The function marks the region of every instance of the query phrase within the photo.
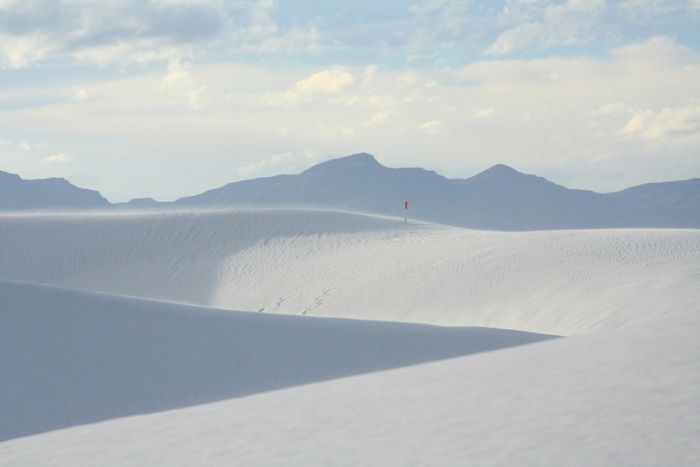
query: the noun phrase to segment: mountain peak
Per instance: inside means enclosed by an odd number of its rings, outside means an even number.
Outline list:
[[[325,171],[329,170],[348,169],[367,169],[383,167],[376,159],[374,156],[368,153],[358,153],[351,155],[329,160],[318,164],[306,170],[304,173]]]
[[[362,152],[334,159],[326,162],[329,163],[340,164],[347,165],[355,166],[372,165],[380,165],[374,156],[368,153]]]
[[[0,179],[7,180],[17,181],[21,181],[21,177],[18,176],[20,175],[13,174],[8,172],[0,171]]]
[[[496,175],[500,176],[507,175],[524,175],[522,173],[507,165],[499,163],[485,170],[477,175]]]
[[[516,187],[521,187],[518,189],[544,189],[549,191],[554,190],[567,190],[566,188],[551,182],[544,178],[534,175],[523,173],[516,170],[509,166],[502,164],[497,164],[480,173],[466,180],[466,181],[475,183],[480,186],[505,187],[512,190]]]
[[[111,204],[96,191],[77,187],[64,178],[33,179],[29,180],[23,179],[18,175],[0,171],[0,210],[54,209],[67,209],[100,208],[106,207]]]

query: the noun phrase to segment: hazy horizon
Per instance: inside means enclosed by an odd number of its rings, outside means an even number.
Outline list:
[[[100,193],[109,203],[116,204],[130,201],[154,199],[159,202],[164,203],[172,202],[185,198],[202,194],[209,191],[218,189],[229,184],[237,181],[254,180],[260,178],[272,177],[280,175],[297,175],[306,170],[321,163],[344,158],[361,155],[371,155],[379,164],[384,165],[374,154],[364,152],[335,158],[329,158],[295,171],[291,171],[267,174],[263,176],[252,176],[248,178],[227,182],[223,185],[210,187],[205,189],[201,192],[175,196],[173,197],[158,197],[145,195],[145,196],[120,200],[111,199],[100,192]],[[541,176],[538,174],[521,172],[516,168],[500,163],[496,163],[464,178],[455,178],[445,177],[451,180],[464,180],[473,177],[500,165],[504,165],[525,175],[530,175]],[[315,206],[309,206],[302,204],[289,204],[290,208],[328,209]],[[655,180],[649,182],[651,183],[659,183],[679,181],[685,181],[686,179],[680,180]],[[596,192],[601,194],[610,193],[615,193],[634,186],[628,186],[618,190],[607,192]],[[419,168],[429,171],[431,170],[424,167],[386,167],[391,169],[396,168]],[[272,203],[269,207],[277,210],[281,205],[278,203]],[[44,180],[42,179],[31,179],[24,177],[20,174],[14,174],[19,176],[24,180]],[[86,187],[78,185],[67,179],[69,183],[73,184],[79,188],[86,188]],[[579,187],[573,187],[561,185],[569,189],[583,189]],[[201,207],[197,209],[219,209],[217,208],[203,208]],[[691,177],[687,180],[696,179],[699,177]],[[437,175],[444,176],[444,175],[436,171]]]

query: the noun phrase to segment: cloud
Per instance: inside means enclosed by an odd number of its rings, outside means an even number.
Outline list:
[[[335,93],[340,91],[353,83],[353,75],[340,67],[335,69],[322,71],[314,74],[305,79],[298,82],[295,87],[295,91],[302,94],[317,93]]]
[[[541,35],[542,25],[539,23],[526,23],[505,31],[500,34],[494,43],[489,46],[484,52],[484,55],[488,55],[499,56],[508,54],[531,43]]]
[[[392,119],[398,117],[399,114],[395,110],[390,109],[386,110],[383,110],[372,115],[366,122],[366,126],[377,126],[382,125],[386,123]]]
[[[367,86],[371,86],[375,77],[380,68],[377,64],[373,64],[366,67],[363,72],[363,85]]]
[[[661,15],[683,12],[686,8],[693,9],[695,0],[625,0],[619,3],[619,8],[627,15],[636,21],[645,20],[651,20]]]
[[[499,56],[510,54],[517,50],[525,48],[533,44],[546,48],[557,45],[568,45],[588,42],[592,40],[594,32],[598,25],[598,21],[606,7],[605,0],[568,0],[561,4],[550,4],[543,9],[538,20],[521,24],[501,32],[495,41],[484,51],[484,55]]]
[[[700,142],[700,102],[681,107],[664,107],[658,111],[646,110],[634,112],[620,132],[624,136],[641,138],[647,141],[667,143],[680,139],[692,139]]]
[[[365,84],[365,65],[320,68],[314,65],[216,63],[204,64],[182,61],[168,72],[114,74],[108,82],[89,81],[90,98],[79,104],[72,97],[74,82],[64,83],[47,80],[33,84],[9,82],[0,89],[0,99],[20,95],[25,99],[63,97],[38,107],[4,108],[0,113],[1,138],[14,141],[0,156],[4,169],[19,168],[34,176],[49,176],[59,170],[67,178],[91,172],[101,179],[106,196],[128,193],[134,166],[144,174],[143,191],[132,196],[187,195],[226,183],[236,178],[296,171],[304,169],[307,150],[324,157],[366,151],[377,154],[390,166],[422,166],[452,177],[466,177],[499,161],[575,187],[610,190],[648,181],[700,175],[697,117],[700,54],[666,37],[657,37],[592,57],[503,58],[477,61],[457,69],[382,67],[371,72],[369,84]],[[165,75],[173,73],[171,84],[186,82],[183,71],[196,87],[205,87],[206,104],[193,113],[185,90],[161,89]],[[71,154],[92,154],[74,164],[39,164],[40,160],[59,151]],[[23,153],[16,147],[19,141],[46,141],[52,148]],[[295,105],[271,105],[265,99],[289,92]],[[295,159],[273,155],[292,153]],[[614,172],[624,174],[616,178],[607,177]]]
[[[635,61],[640,63],[653,61],[657,64],[665,64],[672,65],[682,61],[692,63],[697,61],[696,57],[697,52],[684,45],[678,43],[675,39],[668,36],[659,35],[652,37],[646,41],[634,43],[622,46],[615,49],[611,52],[612,56],[622,61],[629,62]]]
[[[474,117],[478,119],[482,119],[487,118],[492,116],[496,113],[496,109],[492,107],[489,107],[485,108],[481,108],[475,109],[474,113]]]
[[[89,98],[89,92],[84,88],[80,87],[77,87],[73,88],[73,94],[75,99],[79,102],[83,102]]]
[[[432,134],[436,133],[440,131],[442,127],[442,122],[438,120],[430,120],[432,121],[427,121],[419,125],[418,128],[428,134]]]
[[[324,140],[331,141],[348,139],[354,137],[357,131],[353,127],[334,124],[328,124],[322,123],[314,126],[309,136],[319,140]]]
[[[61,164],[70,162],[74,160],[74,158],[71,154],[63,153],[58,153],[45,158],[40,161],[43,163],[48,163],[50,164],[59,163]]]
[[[154,38],[132,38],[128,40],[118,40],[105,44],[84,47],[72,52],[72,58],[78,62],[86,62],[102,67],[117,65],[117,66],[140,65],[156,62],[169,62],[178,61],[191,54],[186,47],[172,45]]]
[[[94,63],[100,66],[124,66],[170,61],[205,55],[208,51],[272,53],[295,53],[301,51],[317,53],[322,49],[320,31],[312,24],[297,24],[281,27],[273,14],[277,7],[276,2],[270,0],[225,2],[213,0],[173,1],[163,0],[137,0],[115,1],[87,0],[4,0],[0,5],[0,59],[4,58],[5,67],[22,68],[50,59],[63,63]]]
[[[278,6],[277,2],[270,0],[259,0],[248,2],[239,2],[230,13],[236,21],[235,26],[228,35],[234,48],[242,52],[250,52],[266,54],[285,53],[306,53],[318,54],[323,51],[322,34],[312,20],[309,24],[293,24],[285,28],[282,27],[276,17]],[[241,24],[241,18],[246,18],[248,23]]]
[[[315,154],[309,153],[300,156],[290,152],[277,154],[239,167],[236,170],[239,177],[244,178],[255,176],[294,172],[304,169],[317,161]]]
[[[268,95],[263,99],[269,104],[275,106],[294,106],[311,100],[315,97],[322,95],[328,95],[337,94],[353,84],[354,78],[351,73],[339,67],[328,70],[324,70],[313,74],[301,80],[296,82],[292,89],[283,93]]]
[[[490,22],[488,17],[476,17],[474,2],[467,0],[425,0],[413,4],[408,10],[412,16],[401,24],[387,24],[386,29],[393,31],[393,36],[401,38],[404,42],[404,53],[407,57],[409,62],[424,60],[435,61],[437,55],[442,51],[450,51],[479,40]]]
[[[591,115],[596,116],[606,116],[616,114],[616,113],[625,111],[626,107],[624,103],[618,102],[608,102],[610,103],[605,103],[599,106],[591,112]]]
[[[0,35],[3,45],[1,50],[9,66],[17,68],[29,65],[50,57],[60,58],[64,61],[89,61],[100,64],[143,62],[162,59],[173,54],[169,50],[178,49],[182,55],[194,44],[213,39],[220,33],[223,24],[222,10],[207,2],[186,3],[182,2],[148,1],[105,2],[97,1],[10,0],[5,2],[0,11]]]
[[[24,153],[35,152],[42,152],[49,147],[44,143],[31,143],[24,141],[22,141],[16,144],[17,149]],[[6,145],[14,145],[10,141],[5,141]]]
[[[556,46],[582,44],[592,41],[607,48],[644,34],[675,34],[689,42],[697,40],[693,33],[699,9],[697,0],[627,0],[606,3],[602,0],[531,1],[509,0],[499,9],[496,2],[476,2],[472,0],[423,0],[411,2],[354,2],[351,9],[337,2],[323,2],[304,7],[303,3],[266,0],[3,0],[0,4],[0,67],[13,68],[50,65],[94,64],[101,67],[142,68],[164,65],[176,60],[191,63],[220,63],[231,58],[249,63],[264,60],[266,55],[295,55],[302,60],[312,58],[326,66],[333,63],[357,63],[358,57],[372,57],[372,61],[387,59],[393,64],[404,65],[418,61],[437,66],[461,66],[465,60],[481,51],[487,56],[500,57],[531,47],[529,51],[540,55]],[[676,15],[670,23],[667,15]],[[664,22],[656,20],[666,14]]]
[[[0,31],[0,56],[4,56],[9,68],[17,69],[26,67],[34,64],[40,61],[49,55],[54,49],[52,42],[48,37],[39,33],[32,33],[22,36],[17,37],[1,33]]]
[[[268,36],[258,44],[254,44],[246,49],[256,51],[260,53],[287,53],[291,54],[295,53],[306,52],[318,55],[325,49],[322,43],[322,34],[316,26],[313,25],[308,27],[295,27],[280,34],[273,34]]]
[[[546,46],[564,44],[571,44],[587,42],[593,39],[593,34],[598,20],[606,8],[606,0],[567,0],[564,4],[550,5],[545,9],[544,18],[545,31],[543,39]]]
[[[185,66],[178,61],[175,61],[168,66],[168,73],[162,78],[161,83],[160,90],[168,93],[171,97],[171,104],[183,104],[188,106],[193,110],[199,110],[206,104],[206,86],[198,85],[193,78],[191,74],[186,70]]]

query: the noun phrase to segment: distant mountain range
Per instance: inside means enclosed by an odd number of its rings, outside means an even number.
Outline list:
[[[130,209],[248,207],[305,207],[332,208],[399,216],[403,216],[403,202],[409,201],[409,218],[473,228],[507,230],[634,227],[700,228],[700,179],[640,185],[619,192],[602,194],[591,191],[570,189],[553,183],[541,177],[521,173],[500,163],[468,179],[448,179],[434,172],[418,168],[389,168],[382,165],[370,154],[361,153],[318,164],[297,175],[283,175],[236,182],[194,196],[182,198],[170,203],[160,203],[147,199],[110,206],[97,192],[76,188],[64,180],[23,181],[16,176],[0,172],[0,209],[65,208],[98,208],[111,206]],[[56,196],[52,197],[50,188],[40,183],[57,184]],[[16,177],[8,189],[8,177]],[[20,190],[17,179],[26,185]],[[21,202],[32,198],[33,203]],[[74,197],[65,196],[68,190]]]
[[[53,210],[76,209],[93,209],[108,208],[112,205],[96,191],[76,187],[66,180],[61,178],[53,178],[37,180],[25,180],[14,174],[0,171],[0,210]]]

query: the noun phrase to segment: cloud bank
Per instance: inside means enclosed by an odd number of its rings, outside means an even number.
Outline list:
[[[80,0],[1,0],[0,5],[0,135],[0,168],[30,177],[62,176],[100,190],[113,200],[149,195],[165,199],[188,195],[238,179],[301,170],[316,161],[356,152],[369,151],[391,166],[423,166],[453,177],[467,177],[498,162],[543,175],[569,186],[608,191],[647,181],[700,176],[699,96],[700,64],[697,2],[572,0],[482,2],[431,0],[410,3],[360,1],[352,5],[334,0],[311,6],[306,2],[157,0],[120,2]],[[69,161],[43,162],[59,154],[72,155]]]

